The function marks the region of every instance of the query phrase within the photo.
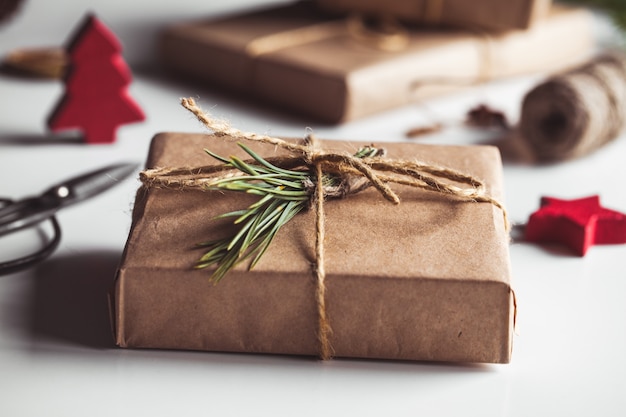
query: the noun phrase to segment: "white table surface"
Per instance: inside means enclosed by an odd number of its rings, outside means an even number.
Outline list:
[[[325,363],[310,358],[214,353],[133,350],[116,349],[110,337],[104,292],[109,288],[127,236],[137,179],[128,179],[105,194],[59,213],[64,235],[59,249],[48,261],[33,269],[0,278],[0,416],[105,416],[109,415],[326,416],[342,415],[513,416],[626,416],[626,275],[624,268],[626,245],[594,247],[582,258],[533,244],[512,243],[511,258],[519,311],[512,363],[507,365],[442,364],[340,359]],[[88,146],[55,140],[45,129],[45,119],[62,93],[60,82],[27,80],[0,75],[0,195],[16,198],[38,193],[56,181],[120,159],[144,162],[152,135],[162,131],[202,132],[201,126],[177,104],[180,97],[197,96],[202,104],[242,129],[291,136],[302,136],[309,125],[320,137],[381,142],[406,140],[403,132],[432,117],[453,123],[462,120],[465,110],[481,102],[505,110],[512,120],[517,120],[521,97],[538,79],[534,77],[502,81],[339,126],[320,126],[208,88],[160,76],[154,52],[154,37],[163,25],[187,18],[246,9],[254,1],[76,1],[52,2],[29,0],[12,22],[0,26],[0,54],[25,46],[61,45],[86,11],[93,11],[120,36],[135,76],[130,92],[146,112],[147,122],[123,126],[114,145]],[[542,194],[571,199],[599,193],[606,207],[626,212],[626,136],[581,160],[548,166],[505,163],[506,204],[513,222],[523,223],[537,207]],[[456,126],[421,141],[429,143],[475,143],[491,139],[488,135]],[[0,240],[0,257],[20,251],[32,235]]]

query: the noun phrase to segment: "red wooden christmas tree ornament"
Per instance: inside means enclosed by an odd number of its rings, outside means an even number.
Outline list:
[[[68,129],[77,129],[83,132],[85,143],[111,143],[115,141],[117,127],[123,124],[141,121],[145,119],[143,111],[128,94],[127,87],[132,79],[131,73],[121,55],[122,47],[115,34],[93,15],[88,15],[71,40],[67,48],[70,62],[65,78],[65,93],[48,119],[48,127],[55,132]]]
[[[615,244],[626,243],[626,214],[605,208],[601,206],[599,196],[595,195],[589,197],[572,200],[563,200],[545,196],[541,200],[541,208],[531,215],[527,224],[525,234],[525,240],[533,242],[560,243],[570,247],[578,256],[584,256],[588,249],[595,244]]]

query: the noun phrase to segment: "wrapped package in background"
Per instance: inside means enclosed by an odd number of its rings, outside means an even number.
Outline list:
[[[553,8],[548,17],[527,30],[497,32],[463,29],[408,29],[402,32],[404,41],[390,50],[380,46],[380,37],[364,37],[351,28],[350,19],[329,17],[308,2],[290,5],[219,19],[193,21],[174,25],[163,33],[159,49],[165,66],[182,77],[237,91],[247,98],[255,97],[320,122],[337,123],[369,115],[491,79],[561,69],[575,64],[588,57],[593,46],[588,12],[580,9]]]
[[[324,10],[334,13],[348,14],[353,13],[361,13],[373,16],[389,16],[408,22],[417,24],[448,25],[500,30],[507,29],[527,29],[539,20],[547,16],[552,0],[476,0],[472,1],[462,0],[387,0],[383,1],[375,0],[315,0],[316,4]]]

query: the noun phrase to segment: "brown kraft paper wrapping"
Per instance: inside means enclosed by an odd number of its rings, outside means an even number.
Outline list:
[[[462,0],[387,0],[383,1],[377,0],[315,0],[316,4],[324,10],[335,13],[363,13],[371,15],[377,15],[392,16],[410,23],[441,24],[480,27],[493,30],[514,29],[526,29],[539,19],[547,16],[552,0],[476,0],[472,1]]]
[[[348,34],[345,19],[332,19],[305,3],[215,20],[203,20],[178,24],[167,29],[161,38],[160,50],[165,66],[182,76],[240,92],[248,99],[255,96],[285,109],[323,122],[336,123],[362,117],[468,86],[479,81],[536,72],[554,71],[576,64],[589,55],[592,45],[588,12],[578,9],[554,8],[549,17],[526,31],[487,33],[482,31],[456,30],[413,29],[408,31],[408,45],[395,52],[381,50]]]
[[[347,198],[326,202],[326,304],[332,330],[331,343],[335,356],[414,360],[506,363],[510,361],[514,314],[514,298],[510,284],[508,241],[501,210],[487,203],[462,202],[436,193],[398,186],[394,187],[403,201],[398,205],[391,204],[372,189]],[[117,344],[122,347],[178,349],[306,355],[319,355],[314,272],[315,221],[313,212],[301,213],[280,230],[268,251],[252,271],[240,265],[215,286],[209,280],[212,271],[192,269],[201,252],[192,247],[195,243],[228,235],[229,220],[211,220],[219,214],[248,206],[255,198],[239,194],[151,188],[138,190],[131,231],[116,282],[114,314]],[[457,169],[485,180],[491,195],[501,199],[502,187],[499,151],[491,147],[434,146],[411,144],[385,144],[391,158],[412,158]],[[199,166],[214,163],[201,149],[208,148],[222,156],[244,155],[234,142],[208,135],[167,133],[154,137],[147,166]],[[358,143],[323,142],[324,148],[355,151]],[[274,147],[252,144],[252,148],[267,157],[275,155]]]

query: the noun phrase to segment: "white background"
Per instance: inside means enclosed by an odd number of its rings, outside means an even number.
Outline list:
[[[310,358],[214,353],[121,350],[112,345],[103,293],[109,288],[128,232],[136,181],[130,178],[105,194],[59,213],[64,235],[60,248],[51,259],[32,270],[0,278],[0,416],[125,416],[135,415],[300,416],[369,415],[488,416],[626,416],[626,303],[626,275],[624,271],[626,245],[593,247],[583,259],[562,250],[517,242],[510,247],[514,281],[519,305],[518,328],[511,365],[440,364],[338,359],[326,364]],[[468,108],[483,102],[504,110],[515,122],[522,96],[538,80],[539,76],[496,82],[447,97],[424,102],[340,126],[325,126],[282,114],[253,101],[162,76],[154,53],[155,37],[163,26],[186,18],[216,15],[245,9],[261,2],[243,1],[43,1],[27,0],[20,14],[0,27],[0,55],[18,47],[61,45],[86,11],[94,11],[121,39],[136,79],[129,90],[146,112],[147,122],[123,126],[114,145],[88,146],[60,141],[47,132],[44,121],[62,93],[60,82],[28,80],[0,75],[0,195],[16,198],[36,194],[53,183],[89,169],[120,160],[144,162],[152,135],[162,131],[203,131],[196,121],[177,104],[181,96],[199,97],[201,104],[242,129],[286,136],[303,136],[307,125],[323,138],[375,141],[404,141],[404,131],[433,119],[451,124],[443,133],[421,140],[430,143],[475,143],[494,139],[494,135],[462,128],[459,124]],[[537,207],[542,194],[571,199],[599,193],[605,206],[626,212],[626,138],[622,138],[592,155],[576,161],[548,166],[505,163],[506,202],[512,221],[523,224]],[[0,258],[20,251],[32,235],[0,239]]]

